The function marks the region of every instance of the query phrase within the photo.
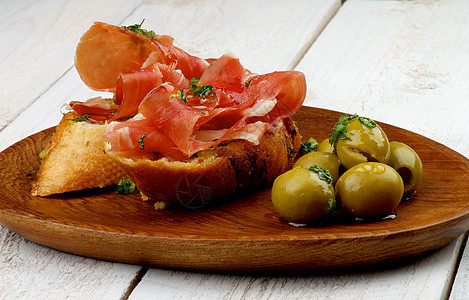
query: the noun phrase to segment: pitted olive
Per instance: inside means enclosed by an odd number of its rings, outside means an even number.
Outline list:
[[[293,167],[299,166],[308,169],[316,165],[330,172],[332,176],[333,180],[332,184],[335,185],[339,175],[339,168],[341,164],[336,154],[331,153],[327,152],[317,151],[319,152],[311,152],[300,157],[294,165]]]
[[[336,186],[336,192],[342,210],[353,216],[361,218],[380,218],[385,217],[392,213],[400,202],[403,195],[404,185],[400,175],[391,167],[385,164],[373,162],[369,162],[356,165],[345,172],[338,180]]]
[[[310,169],[312,170],[299,167],[294,168],[277,177],[272,187],[271,196],[274,207],[285,220],[296,223],[307,223],[319,219],[334,209],[335,205],[335,193],[331,183],[332,180],[327,178],[331,174],[317,166]]]
[[[399,173],[403,180],[404,184],[404,194],[407,196],[411,196],[415,192],[421,181],[423,172],[423,166],[420,158],[416,152],[412,148],[405,144],[400,142],[392,141],[390,145],[391,152],[390,157],[388,164],[392,167]]]
[[[358,164],[366,162],[374,162],[387,163],[390,155],[390,150],[388,138],[380,126],[370,119],[355,115],[351,117],[342,117],[336,125],[335,130],[331,138],[335,137],[335,145],[336,152],[342,164],[348,169]]]
[[[324,139],[323,141],[319,143],[319,145],[317,149],[317,151],[328,152],[333,153],[334,151],[334,149],[332,145],[330,144],[329,139]]]

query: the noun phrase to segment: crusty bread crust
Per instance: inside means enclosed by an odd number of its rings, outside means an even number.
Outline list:
[[[221,145],[211,150],[206,150],[183,162],[171,161],[166,158],[156,160],[123,158],[109,151],[110,156],[124,168],[127,175],[137,186],[144,197],[156,201],[161,201],[171,205],[176,204],[191,208],[199,208],[206,205],[213,200],[232,194],[238,189],[246,189],[271,184],[277,176],[291,169],[300,146],[300,136],[291,119],[287,118],[276,124],[273,131],[265,134],[257,146],[245,140],[234,140]]]
[[[184,161],[173,161],[167,158],[156,160],[124,158],[105,150],[105,144],[102,138],[105,126],[69,120],[78,117],[74,112],[65,115],[57,127],[50,143],[45,150],[48,154],[42,161],[41,167],[32,183],[32,196],[42,196],[116,184],[123,177],[131,178],[145,198],[170,204],[177,204],[192,208],[198,208],[206,205],[213,200],[232,194],[237,190],[248,190],[252,188],[271,184],[277,176],[291,168],[300,146],[300,136],[291,119],[287,118],[275,124],[272,131],[265,134],[258,145],[245,140],[235,140],[224,143],[212,149],[202,151]]]
[[[299,150],[301,137],[291,118],[286,118],[276,124],[273,132],[266,133],[259,144],[255,145],[245,140],[236,140],[215,148],[213,151],[219,156],[229,160],[236,173],[237,188],[246,189],[261,185],[270,185],[279,175],[292,168]]]
[[[105,154],[102,137],[104,133],[104,125],[91,124],[87,122],[76,122],[68,120],[79,117],[73,112],[65,115],[57,127],[50,143],[44,151],[47,156],[42,159],[41,166],[32,183],[32,196],[44,196],[95,187],[103,187],[109,185],[118,183],[119,179],[125,176],[123,170]]]

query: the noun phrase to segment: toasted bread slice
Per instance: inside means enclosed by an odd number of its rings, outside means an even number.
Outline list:
[[[124,158],[105,150],[105,144],[102,138],[104,131],[104,125],[72,121],[79,116],[74,113],[67,113],[57,127],[50,143],[44,151],[47,155],[43,159],[39,170],[32,184],[32,196],[42,196],[116,184],[123,177],[130,177],[138,187],[144,198],[171,204],[181,204],[186,207],[195,208],[204,206],[213,200],[232,194],[237,190],[244,190],[259,186],[271,184],[276,177],[292,167],[300,144],[300,136],[291,119],[287,118],[275,124],[273,131],[265,134],[257,145],[245,140],[235,140],[224,143],[212,149],[205,150],[184,161],[176,161],[166,158],[156,160]]]
[[[275,124],[273,131],[265,134],[257,145],[245,140],[235,140],[228,142],[209,150],[205,150],[184,161],[174,161],[164,158],[157,160],[124,158],[108,151],[109,156],[124,168],[127,175],[136,185],[145,198],[170,204],[177,204],[192,208],[198,208],[206,205],[213,200],[232,194],[237,190],[242,189],[246,190],[258,186],[271,184],[277,176],[290,169],[291,169],[300,146],[300,136],[291,119],[287,118]]]
[[[77,118],[77,114],[72,112],[65,115],[57,127],[49,145],[42,153],[45,157],[42,159],[41,166],[32,184],[32,196],[44,196],[89,188],[102,187],[117,183],[125,175],[122,169],[106,155],[102,138],[104,131],[104,125],[92,124],[85,122],[70,121]]]

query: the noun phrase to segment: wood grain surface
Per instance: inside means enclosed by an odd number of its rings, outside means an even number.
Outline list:
[[[83,85],[73,65],[74,50],[79,39],[93,21],[103,21],[119,25],[135,24],[145,18],[145,27],[160,33],[174,35],[179,46],[219,56],[227,50],[239,56],[252,71],[260,71],[264,69],[287,69],[296,63],[340,7],[340,0],[312,0],[284,3],[268,1],[215,1],[207,0],[187,1],[183,0],[171,1],[150,0],[144,1],[120,1],[73,0],[58,4],[55,0],[27,0],[20,3],[5,1],[0,3],[0,12],[4,21],[0,26],[0,55],[1,59],[0,92],[2,96],[0,103],[0,150],[4,150],[14,143],[32,134],[57,124],[62,116],[60,109],[63,104],[72,100],[83,100],[96,96],[96,92],[90,90]],[[0,235],[0,298],[21,299],[126,299],[140,275],[141,266],[128,265],[89,259],[50,249],[24,239],[1,226]],[[229,40],[232,33],[237,33],[237,39]],[[257,28],[263,28],[262,36],[257,32]],[[271,15],[279,16],[274,22]],[[149,294],[159,295],[159,291]],[[249,57],[250,62],[244,60]]]
[[[346,267],[380,263],[415,256],[444,246],[466,231],[469,225],[469,180],[469,160],[444,146],[414,133],[381,123],[390,140],[399,140],[412,146],[421,156],[424,166],[424,177],[420,188],[414,198],[401,204],[398,208],[394,219],[376,222],[347,222],[340,220],[320,226],[296,227],[283,222],[274,211],[270,198],[270,189],[265,189],[251,194],[237,195],[221,203],[197,210],[177,208],[155,211],[151,203],[142,201],[138,195],[119,195],[106,189],[71,193],[40,198],[30,196],[30,173],[39,167],[38,155],[46,144],[53,129],[46,130],[23,140],[2,152],[0,156],[0,172],[9,176],[3,176],[0,182],[5,188],[0,195],[0,223],[16,233],[42,245],[77,254],[101,259],[171,268],[229,271],[238,270],[301,270]],[[320,140],[328,136],[340,113],[316,108],[304,107],[294,116],[304,137],[312,136]]]
[[[123,25],[139,22],[144,18],[148,28],[176,36],[179,45],[212,55],[228,49],[240,57],[252,71],[290,68],[300,59],[297,69],[307,76],[309,95],[306,105],[361,114],[422,134],[468,157],[469,143],[467,139],[469,96],[468,42],[464,38],[469,32],[469,2],[465,0],[428,1],[312,0],[283,4],[279,1],[240,1],[182,0],[170,1],[150,0],[134,2],[117,0],[109,1],[84,0],[59,3],[53,0],[0,1],[0,13],[3,21],[0,27],[0,130],[0,151],[28,136],[58,123],[62,104],[71,100],[82,100],[96,95],[81,83],[73,66],[73,50],[79,38],[92,21],[98,20]],[[0,298],[7,299],[174,299],[433,299],[466,299],[469,291],[469,246],[466,235],[462,235],[444,248],[402,264],[395,263],[370,269],[354,268],[349,271],[325,272],[312,271],[299,274],[223,274],[215,272],[181,271],[109,262],[82,257],[44,247],[21,237],[0,226]],[[311,47],[302,60],[301,52]]]

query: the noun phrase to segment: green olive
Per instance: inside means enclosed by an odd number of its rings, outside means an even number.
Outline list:
[[[319,152],[311,152],[304,155],[299,158],[296,162],[293,167],[299,166],[308,169],[313,166],[316,165],[324,169],[328,170],[331,174],[333,178],[333,184],[334,186],[339,176],[339,168],[341,164],[338,158],[335,154],[327,152],[317,151]]]
[[[403,180],[404,184],[404,195],[410,196],[415,192],[421,181],[423,172],[423,166],[420,158],[416,152],[412,148],[405,144],[400,142],[392,141],[390,144],[391,154],[389,159],[388,164],[396,170],[401,176]]]
[[[390,150],[388,138],[380,126],[376,124],[372,127],[362,124],[359,118],[355,118],[350,123],[345,133],[346,139],[338,139],[336,145],[337,154],[341,162],[347,169],[364,162],[374,162],[387,163],[390,156]]]
[[[332,145],[330,144],[329,139],[324,139],[319,145],[317,149],[317,151],[328,152],[333,153],[334,151],[334,149]]]
[[[307,169],[299,167],[295,167],[277,177],[273,185],[271,194],[273,205],[278,212],[285,220],[296,223],[307,223],[319,219],[330,212],[335,205],[335,193],[332,185],[319,178],[318,174]]]
[[[336,186],[336,191],[341,205],[341,209],[355,217],[364,218],[378,218],[385,217],[392,213],[400,202],[403,195],[404,185],[400,175],[391,167],[385,164],[373,162],[358,164],[346,171],[338,180]]]

